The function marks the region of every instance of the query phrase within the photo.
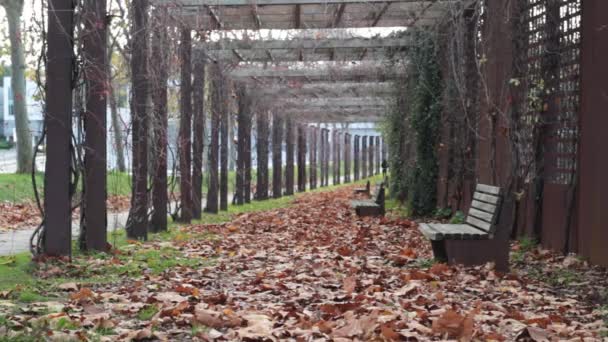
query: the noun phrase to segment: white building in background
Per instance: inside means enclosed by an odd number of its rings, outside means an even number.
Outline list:
[[[11,77],[4,77],[2,86],[0,88],[0,137],[10,141],[17,141],[16,133],[13,100],[13,95],[11,83]],[[34,144],[42,134],[43,119],[42,106],[41,102],[37,98],[38,88],[35,82],[28,80],[26,82],[26,100],[30,131]]]

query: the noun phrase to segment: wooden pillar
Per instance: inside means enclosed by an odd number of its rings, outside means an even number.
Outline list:
[[[344,182],[348,184],[351,180],[351,150],[350,152],[351,146],[351,137],[349,133],[344,133]]]
[[[360,177],[359,172],[359,162],[360,154],[359,149],[360,139],[359,135],[355,135],[354,138],[353,160],[354,161],[353,165],[354,171],[354,181],[358,181]]]
[[[298,191],[303,193],[306,189],[306,129],[305,125],[298,125],[298,148],[297,146],[298,152]]]
[[[331,151],[330,135],[330,131],[328,128],[326,131],[326,151],[325,158],[326,158],[325,162],[326,178],[325,176],[326,182],[326,186],[329,186],[329,176],[330,166],[329,166],[331,159],[332,154]]]
[[[310,132],[310,145],[309,152],[310,150],[309,159],[309,187],[312,191],[312,189],[316,189],[317,185],[317,157],[318,149],[317,144],[318,136],[318,132],[317,128],[313,126],[309,126],[308,128]]]
[[[606,107],[608,109],[608,85],[606,81],[608,77],[608,18],[608,2],[604,0],[584,0],[582,4],[581,80],[580,139],[578,153],[579,168],[578,175],[579,184],[578,195],[578,213],[577,217],[578,225],[578,247],[581,254],[589,259],[593,263],[608,267],[608,253],[606,249],[608,213],[606,206],[608,199],[608,161],[605,150],[600,147],[608,144]]]
[[[363,179],[367,178],[367,173],[368,169],[367,164],[368,155],[367,142],[368,137],[363,135],[362,139],[361,154],[361,166],[360,164],[361,170],[361,178]]]
[[[320,128],[318,134],[319,132],[319,137],[320,141],[319,145],[318,156],[320,179],[320,187],[326,186],[325,185],[324,163],[325,161],[325,145],[324,136],[325,136],[323,128]]]
[[[285,183],[285,195],[293,195],[294,191],[294,158],[295,160],[294,151],[294,125],[293,120],[290,115],[286,119],[286,133],[285,137],[286,143],[286,160]]]
[[[179,218],[180,222],[187,223],[191,222],[192,216],[192,187],[191,170],[192,142],[191,138],[192,124],[192,72],[191,53],[192,49],[191,34],[191,29],[183,27],[181,31],[180,53],[181,67],[180,104],[181,109],[180,124],[178,141],[180,176],[180,194],[181,214]]]
[[[382,159],[380,151],[380,136],[376,136],[375,141],[376,139],[375,146],[375,152],[376,160],[375,169],[375,173],[376,175],[380,174],[380,168],[382,161]]]
[[[268,199],[268,182],[269,178],[268,171],[268,155],[269,151],[268,146],[269,127],[268,118],[268,112],[262,108],[257,114],[257,190],[255,199],[260,200],[264,200]]]
[[[222,107],[221,100],[222,102],[222,81],[220,73],[220,67],[216,64],[212,64],[213,68],[213,82],[212,89],[211,118],[210,127],[211,131],[210,138],[210,143],[208,157],[209,183],[208,182],[207,201],[205,211],[212,213],[217,213],[219,208],[218,203],[219,177],[218,169],[219,163],[219,140],[220,118]]]
[[[371,177],[374,175],[374,148],[375,150],[374,143],[374,138],[375,137],[371,136],[368,139],[368,154],[369,152],[368,161],[369,168],[368,172],[368,176]]]
[[[273,182],[272,186],[273,198],[280,198],[282,195],[282,154],[283,132],[283,119],[281,115],[275,113],[273,114],[272,133],[272,146]]]
[[[148,20],[147,13],[149,4],[148,0],[132,2],[133,9],[132,32],[132,49],[131,66],[133,93],[132,116],[133,137],[132,142],[132,167],[133,173],[131,206],[126,227],[128,239],[147,239],[148,213],[148,156],[148,115],[147,111],[148,89],[148,51]],[[52,79],[52,74],[46,76]],[[47,64],[56,67],[53,63]]]
[[[224,79],[223,70],[221,76],[222,80],[220,108],[221,108],[220,117],[220,197],[219,202],[220,210],[225,211],[228,209],[228,167],[230,132],[229,121],[229,109],[227,105],[228,97],[227,95],[228,89],[227,79]]]
[[[203,179],[202,175],[203,169],[204,138],[205,116],[204,110],[205,84],[205,66],[202,55],[197,55],[194,63],[193,94],[193,123],[194,127],[193,134],[193,160],[192,183],[193,190],[192,195],[193,206],[192,207],[193,219],[200,219],[202,211],[202,185]]]
[[[45,198],[51,199],[44,202],[45,212],[43,242],[42,251],[48,256],[63,256],[71,254],[71,203],[70,182],[71,146],[72,80],[73,52],[72,41],[73,13],[71,0],[49,0],[48,5],[48,28],[47,75],[46,80],[47,102],[45,117],[45,122],[47,130],[47,161],[45,167]]]
[[[167,230],[168,181],[167,170],[167,158],[168,140],[167,136],[168,118],[168,91],[167,87],[168,75],[168,54],[166,53],[167,35],[167,28],[163,25],[157,25],[154,30],[152,42],[152,53],[151,60],[156,74],[152,88],[153,94],[152,98],[154,108],[153,112],[155,125],[153,127],[154,136],[155,138],[153,142],[156,155],[154,166],[155,167],[152,190],[152,203],[153,209],[150,224],[150,231],[155,232],[163,231]],[[166,14],[166,12],[158,14],[161,15]]]
[[[245,172],[243,185],[244,189],[244,203],[251,203],[251,193],[252,171],[252,162],[251,137],[252,121],[251,102],[251,98],[248,98],[248,102],[246,107],[247,111],[245,119],[244,150],[244,166]]]
[[[334,139],[333,143],[334,159],[333,157],[334,163],[334,168],[333,166],[334,174],[334,186],[341,183],[340,177],[341,179],[341,143],[340,145],[341,137],[341,133],[338,131],[334,131],[333,138]]]
[[[84,193],[81,226],[81,249],[103,251],[107,250],[106,195],[107,176],[106,167],[106,143],[107,129],[106,116],[108,76],[106,72],[108,68],[107,63],[106,38],[107,30],[105,17],[106,11],[106,0],[88,0],[84,2],[86,7],[85,18],[85,27],[90,34],[86,35],[84,41],[84,54],[87,61],[86,68],[87,85],[86,90],[86,110],[84,119],[85,131],[85,174],[83,192]]]
[[[247,142],[247,122],[249,115],[248,111],[249,103],[249,97],[248,97],[245,85],[241,84],[237,88],[238,111],[237,118],[237,156],[236,179],[235,190],[236,204],[241,205],[245,202],[246,164]]]

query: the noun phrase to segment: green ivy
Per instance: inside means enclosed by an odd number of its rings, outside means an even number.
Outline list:
[[[438,174],[437,146],[439,139],[439,130],[441,114],[443,109],[442,104],[443,81],[438,59],[437,43],[437,36],[429,31],[418,31],[413,34],[414,42],[406,55],[408,61],[406,77],[395,82],[396,100],[393,108],[387,116],[384,125],[384,130],[391,153],[390,159],[391,177],[391,191],[400,200],[409,200],[412,214],[418,216],[432,215],[436,208],[436,186]]]

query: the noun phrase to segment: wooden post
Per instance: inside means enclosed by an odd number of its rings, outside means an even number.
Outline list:
[[[320,187],[323,187],[325,183],[324,165],[325,157],[324,158],[325,152],[324,130],[325,129],[321,128],[319,130],[319,139],[320,139],[318,155],[319,157],[319,163],[320,183]]]
[[[303,193],[306,189],[306,132],[307,134],[305,125],[298,125],[298,186],[298,191]]]
[[[132,120],[133,133],[132,144],[132,167],[133,173],[131,206],[126,227],[128,238],[146,240],[147,236],[148,216],[148,139],[148,115],[147,110],[148,90],[148,31],[147,33],[148,23],[147,13],[149,4],[148,0],[133,2],[132,41],[132,47],[131,68],[133,89]],[[53,78],[48,74],[47,77]]]
[[[163,231],[167,230],[168,179],[167,174],[167,156],[168,140],[167,136],[168,118],[167,106],[168,102],[168,91],[167,87],[168,73],[168,56],[166,52],[167,34],[167,28],[163,25],[156,25],[153,33],[151,62],[155,70],[155,76],[152,89],[153,93],[152,99],[154,108],[153,112],[155,125],[153,127],[154,136],[155,138],[153,142],[156,155],[154,167],[155,166],[152,190],[152,202],[153,210],[150,223],[150,231],[155,232]],[[166,12],[158,14],[159,15],[167,14]]]
[[[228,85],[222,71],[220,78],[222,79],[221,83],[222,83],[220,98],[220,161],[220,210],[225,211],[228,209],[228,166],[230,129],[229,126],[229,109],[227,105],[228,98],[227,94],[228,90]]]
[[[268,199],[268,183],[269,179],[268,170],[268,153],[269,155],[268,141],[269,131],[268,114],[267,110],[263,109],[257,112],[257,190],[255,199],[260,200],[264,200]]]
[[[193,160],[192,183],[193,190],[192,195],[193,206],[192,207],[193,219],[200,219],[202,211],[202,185],[203,179],[202,175],[203,169],[204,138],[205,116],[204,110],[205,84],[205,66],[202,55],[197,55],[194,64],[193,95],[193,109],[194,113],[193,122],[194,126],[193,135]]]
[[[246,115],[244,119],[245,126],[244,129],[244,165],[243,165],[245,172],[243,184],[244,190],[244,203],[250,203],[251,201],[252,163],[252,159],[251,140],[252,118],[251,105],[251,98],[247,97],[248,101],[245,107],[246,111]]]
[[[374,137],[370,136],[368,140],[368,154],[369,152],[368,160],[368,164],[369,168],[368,172],[368,176],[371,177],[374,175],[374,148],[375,150],[374,143]]]
[[[287,195],[293,195],[294,191],[294,140],[294,125],[292,117],[288,116],[286,120],[286,133],[285,137],[286,143],[286,155],[285,188],[286,186],[285,193]]]
[[[334,166],[333,165],[334,175],[334,185],[337,185],[341,183],[340,179],[341,177],[341,152],[340,154],[341,148],[340,142],[341,140],[341,133],[336,130],[333,134],[333,152],[334,156],[333,160]]]
[[[351,180],[351,150],[350,152],[351,144],[351,138],[349,133],[344,133],[344,182],[348,184]]]
[[[361,156],[361,165],[360,163],[361,171],[361,178],[363,179],[367,178],[367,169],[368,171],[367,164],[368,153],[367,146],[367,136],[362,136]]]
[[[84,121],[85,129],[85,169],[83,193],[84,193],[81,224],[81,242],[80,246],[82,250],[107,251],[106,194],[107,177],[106,166],[106,141],[107,131],[106,114],[108,86],[106,39],[107,30],[105,17],[106,11],[106,0],[100,0],[96,1],[86,0],[85,27],[89,34],[84,37],[84,54],[87,61],[86,68],[87,85],[86,90],[86,109]]]
[[[238,110],[237,119],[237,159],[236,182],[235,190],[236,204],[241,205],[245,202],[245,181],[246,165],[245,158],[247,143],[246,141],[247,129],[248,105],[248,98],[245,85],[241,84],[237,87]]]
[[[273,114],[272,133],[272,151],[273,177],[273,183],[272,188],[273,198],[280,198],[282,195],[282,157],[283,127],[283,119],[281,115],[275,113]]]
[[[329,129],[324,129],[324,154],[323,167],[325,175],[325,179],[324,186],[328,186],[329,184],[329,161],[330,155],[329,134]]]
[[[310,150],[309,159],[310,159],[309,164],[309,187],[312,191],[312,189],[316,189],[317,185],[317,150],[318,152],[317,144],[318,132],[317,128],[313,126],[309,126],[308,128],[310,132],[310,145],[309,152]]]
[[[70,166],[71,162],[70,147],[71,143],[72,83],[72,67],[74,63],[72,52],[73,13],[71,0],[49,0],[48,5],[48,41],[46,81],[47,101],[45,120],[47,131],[47,161],[45,167],[45,198],[51,199],[44,202],[45,212],[43,242],[42,250],[44,254],[51,256],[63,256],[71,254],[71,217]]]
[[[210,144],[208,158],[209,180],[207,196],[207,201],[205,211],[212,213],[218,213],[218,206],[219,174],[218,175],[219,143],[220,117],[222,108],[221,100],[222,102],[222,81],[220,72],[220,68],[217,64],[213,64],[213,76],[211,122],[211,128]]]
[[[354,149],[353,153],[354,165],[353,164],[354,170],[354,181],[358,181],[360,177],[359,171],[360,171],[359,165],[360,151],[359,152],[360,136],[355,134],[354,139]]]
[[[376,163],[375,165],[376,169],[375,173],[376,175],[380,174],[380,171],[382,160],[380,145],[380,136],[376,136],[375,151],[376,159]]]
[[[180,176],[180,194],[181,214],[178,221],[185,223],[190,223],[192,218],[192,191],[191,170],[192,142],[191,138],[192,124],[192,72],[191,53],[192,49],[191,34],[191,29],[183,27],[181,31],[180,53],[181,67],[180,105],[181,109],[180,124],[178,141]]]

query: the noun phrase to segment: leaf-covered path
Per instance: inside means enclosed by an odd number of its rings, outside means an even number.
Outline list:
[[[600,331],[604,325],[600,311],[578,293],[560,292],[512,273],[507,275],[496,274],[490,266],[465,269],[432,263],[429,243],[420,235],[413,222],[395,218],[357,218],[350,207],[351,189],[343,188],[336,191],[305,194],[297,197],[291,206],[277,210],[244,214],[225,224],[192,226],[184,228],[169,241],[159,241],[132,245],[106,260],[91,259],[79,268],[107,269],[113,264],[124,272],[119,280],[87,287],[77,283],[65,283],[58,286],[69,298],[62,311],[41,316],[28,312],[10,316],[13,325],[33,330],[34,322],[45,322],[47,338],[90,337],[96,334],[100,340],[151,340],[342,341],[356,340],[413,341],[439,340],[447,338],[465,340],[557,340],[588,341],[601,340]],[[160,253],[173,261],[164,266],[145,264],[147,254]],[[143,274],[127,276],[131,260],[140,260]],[[48,277],[65,269],[48,267],[39,273]]]

